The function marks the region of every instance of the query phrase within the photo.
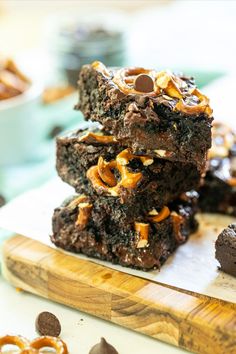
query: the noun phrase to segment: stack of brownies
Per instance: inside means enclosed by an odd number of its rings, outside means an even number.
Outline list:
[[[187,240],[188,236],[198,228],[195,216],[197,208],[197,193],[190,191],[198,188],[202,176],[205,170],[207,152],[211,145],[211,133],[212,113],[208,98],[197,89],[193,79],[165,71],[157,71],[140,68],[107,68],[99,61],[82,68],[79,78],[79,103],[75,108],[81,110],[87,120],[97,122],[86,130],[75,131],[68,135],[57,139],[57,171],[62,180],[75,188],[76,195],[68,199],[54,212],[52,242],[57,246],[70,251],[131,267],[145,270],[159,268],[176,248]]]

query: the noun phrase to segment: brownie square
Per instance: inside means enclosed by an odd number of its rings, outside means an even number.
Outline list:
[[[206,212],[221,213],[236,216],[236,136],[232,129],[220,122],[215,122],[212,130],[213,136],[212,147],[209,151],[209,158],[206,175],[199,190],[199,203],[201,211]]]
[[[141,210],[139,205],[135,208],[127,208],[127,205],[121,204],[118,200],[111,197],[104,197],[100,196],[95,198],[84,195],[78,195],[66,200],[61,207],[55,209],[52,222],[53,232],[51,239],[56,246],[68,251],[76,253],[82,253],[88,256],[108,261],[125,266],[145,270],[159,268],[178,246],[186,241],[191,233],[197,229],[197,223],[195,219],[197,194],[188,192],[182,198],[161,209],[152,210],[145,212]]]
[[[168,160],[156,158],[146,155],[133,154],[130,149],[124,147],[117,143],[113,136],[106,135],[102,130],[86,130],[84,131],[75,131],[65,136],[57,138],[57,161],[56,165],[58,173],[62,180],[75,188],[76,192],[80,193],[81,191],[90,195],[98,195],[111,196],[132,207],[140,202],[145,208],[161,207],[176,199],[180,194],[186,191],[198,188],[201,175],[196,165],[190,163],[172,162]]]
[[[211,133],[212,111],[210,107],[208,98],[197,89],[193,79],[163,71],[159,72],[140,68],[107,68],[99,61],[92,64],[83,66],[80,72],[78,84],[79,94],[79,102],[76,108],[82,111],[86,120],[90,120],[100,122],[106,130],[110,131],[121,144],[132,148],[134,152],[145,150],[151,150],[147,152],[157,157],[177,161],[195,163],[202,172],[205,167],[207,150],[211,147]]]

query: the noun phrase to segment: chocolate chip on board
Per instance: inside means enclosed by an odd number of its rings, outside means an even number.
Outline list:
[[[117,350],[103,338],[102,337],[100,343],[97,344],[92,347],[89,353],[90,354],[118,354]]]
[[[36,330],[39,335],[45,335],[54,337],[58,337],[60,335],[61,331],[61,325],[57,317],[53,314],[49,312],[46,311],[39,314],[36,319],[35,326]]]
[[[149,75],[145,74],[141,74],[137,76],[134,83],[134,87],[136,91],[144,92],[145,93],[152,92],[154,88],[154,84],[153,80]]]

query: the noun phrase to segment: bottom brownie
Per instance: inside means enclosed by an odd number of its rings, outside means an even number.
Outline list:
[[[84,195],[78,195],[66,200],[61,207],[55,209],[52,222],[53,232],[51,239],[55,245],[68,251],[85,254],[85,255],[129,267],[146,270],[159,268],[174,251],[178,246],[186,241],[191,233],[197,229],[197,222],[195,218],[197,196],[195,192],[190,192],[185,194],[178,200],[159,210],[154,209],[146,213],[137,214],[141,211],[134,208],[126,210],[125,205],[118,203],[116,199],[111,197],[99,197],[94,200]]]

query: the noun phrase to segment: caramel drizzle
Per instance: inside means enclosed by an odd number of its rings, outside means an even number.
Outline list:
[[[146,69],[140,67],[122,68],[116,72],[113,78],[104,65],[99,62],[94,62],[92,65],[93,68],[103,74],[107,78],[111,79],[118,87],[120,91],[127,95],[132,94],[145,94],[134,89],[134,82],[138,75],[143,74],[149,75],[153,80],[154,84],[154,88],[152,92],[145,93],[146,96],[155,97],[164,93],[173,99],[177,99],[178,100],[174,108],[179,111],[189,114],[194,114],[205,113],[210,116],[212,115],[212,110],[209,105],[209,101],[208,97],[204,95],[195,87],[190,89],[186,92],[188,88],[186,82],[177,76],[168,71],[162,71],[158,72],[154,70]],[[192,96],[196,96],[199,102],[197,103],[188,104],[185,99]]]

